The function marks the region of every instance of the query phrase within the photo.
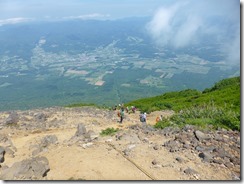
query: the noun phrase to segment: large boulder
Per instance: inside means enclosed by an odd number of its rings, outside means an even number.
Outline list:
[[[84,136],[86,133],[87,132],[85,126],[81,123],[79,124],[78,125],[77,130],[75,134],[75,136],[79,137],[80,136]]]
[[[125,141],[127,143],[136,144],[134,143],[139,143],[141,142],[137,134],[130,132],[132,133],[125,133],[121,135],[118,135],[116,136],[118,140]]]
[[[49,163],[46,157],[36,157],[34,158],[26,159],[20,162],[17,162],[12,165],[12,167],[5,169],[0,176],[1,179],[4,180],[40,180],[45,179],[44,177],[46,176],[48,171],[50,170]]]
[[[47,150],[49,145],[54,144],[58,142],[58,137],[57,139],[56,135],[48,135],[44,137],[43,137],[38,145],[33,146],[37,148],[32,152],[33,157],[34,156],[35,156],[39,154],[39,153],[45,151],[43,150]]]
[[[100,136],[94,132],[95,131],[89,130],[88,132],[84,134],[84,137],[87,139],[92,141],[93,140],[98,138]]]
[[[18,116],[17,112],[11,112],[5,122],[6,126],[7,125],[17,124],[19,120],[19,114]]]
[[[209,140],[210,138],[208,135],[198,130],[197,130],[194,132],[196,137],[199,141],[205,140]]]
[[[58,139],[56,135],[48,135],[44,137],[41,141],[41,145],[42,147],[46,147],[50,145],[50,144],[54,144],[58,142]]]

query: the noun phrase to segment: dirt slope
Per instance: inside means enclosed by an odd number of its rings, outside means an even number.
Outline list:
[[[150,180],[154,179],[159,180],[229,180],[233,179],[233,172],[223,165],[204,163],[198,155],[190,150],[186,150],[179,152],[169,152],[166,148],[162,146],[170,138],[154,133],[147,133],[131,129],[130,126],[142,126],[139,120],[139,112],[132,114],[125,114],[126,117],[122,125],[117,122],[118,118],[115,111],[111,111],[87,107],[83,108],[76,108],[72,109],[55,107],[56,108],[38,109],[27,111],[16,111],[19,115],[19,119],[17,124],[10,126],[5,126],[5,120],[9,116],[9,112],[4,112],[0,113],[1,130],[0,134],[8,137],[12,144],[7,146],[0,142],[0,145],[16,149],[13,154],[6,152],[4,161],[1,165],[0,171],[3,172],[7,167],[11,167],[16,162],[36,156],[43,156],[48,159],[50,170],[43,179],[48,180]],[[96,138],[91,141],[82,141],[78,139],[72,139],[77,131],[77,126],[81,123],[84,125],[87,131],[93,131]],[[49,135],[55,135],[58,141],[45,147],[33,154],[37,149],[42,139]],[[153,125],[158,115],[169,116],[174,113],[170,111],[162,111],[160,112],[154,112],[148,115],[148,124]],[[121,129],[115,136],[100,136],[99,134],[102,130],[113,127]],[[196,172],[189,173],[185,172],[188,167]],[[183,161],[181,162],[176,160],[179,156]]]

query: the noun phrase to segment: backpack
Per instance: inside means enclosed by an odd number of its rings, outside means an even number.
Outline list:
[[[143,115],[140,115],[140,120],[141,122],[145,122],[145,117],[144,119]]]

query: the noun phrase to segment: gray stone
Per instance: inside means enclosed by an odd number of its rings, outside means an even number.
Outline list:
[[[32,152],[32,156],[36,156],[37,155],[41,152],[46,151],[49,145],[50,146],[52,144],[56,144],[58,141],[58,137],[57,139],[56,135],[48,135],[44,137],[43,137],[38,145],[34,145],[33,147],[37,148]]]
[[[204,162],[212,162],[213,161],[213,157],[210,153],[206,152],[203,152],[199,154],[199,157],[203,159]]]
[[[176,157],[176,159],[179,163],[183,163],[184,161],[184,159],[180,157]]]
[[[4,162],[4,158],[5,150],[4,148],[0,146],[0,163],[3,163]]]
[[[89,130],[88,132],[84,134],[84,137],[91,140],[92,140],[96,139],[100,136],[94,132],[95,131]]]
[[[130,150],[126,149],[122,151],[125,156],[129,156],[130,154]]]
[[[198,172],[193,169],[189,167],[188,168],[184,170],[184,173],[189,175],[198,174]]]
[[[204,151],[205,150],[204,147],[198,146],[197,146],[194,148],[198,151]]]
[[[42,152],[43,149],[42,148],[38,148],[36,149],[32,152],[32,156],[36,156],[41,152]]]
[[[231,157],[230,159],[230,163],[231,162],[235,165],[240,165],[240,158],[236,157]]]
[[[160,165],[160,162],[158,160],[154,159],[152,162],[153,165]]]
[[[187,132],[191,132],[195,130],[195,126],[193,125],[185,125],[185,127],[183,127],[183,130]]]
[[[34,115],[34,116],[36,120],[36,121],[41,122],[43,122],[47,120],[47,115],[41,112]]]
[[[170,136],[176,134],[180,132],[180,129],[177,127],[168,127],[164,128],[161,132],[161,134],[163,134],[165,136]]]
[[[213,149],[213,151],[217,156],[222,158],[227,157],[231,157],[231,156],[225,149],[221,148],[217,148]]]
[[[155,150],[159,150],[160,149],[159,145],[154,145],[156,146],[153,146],[154,151]]]
[[[84,149],[89,148],[93,146],[93,143],[89,142],[91,143],[88,143],[82,144],[82,146]]]
[[[15,112],[11,112],[7,119],[6,119],[5,123],[6,125],[17,124],[19,120],[19,115]]]
[[[164,142],[164,146],[168,149],[169,149],[170,152],[175,152],[180,150],[181,146],[181,145],[178,141],[171,140],[167,141],[165,144]]]
[[[35,157],[37,158],[32,158],[24,160],[23,161],[14,163],[11,167],[4,170],[3,171],[0,176],[1,179],[6,180],[39,180],[44,179],[50,169],[49,167],[49,163],[46,157]]]
[[[188,144],[183,144],[183,148],[188,149],[190,148],[190,145]]]
[[[48,135],[44,137],[41,141],[41,145],[39,146],[43,147],[47,147],[51,144],[55,144],[58,140],[56,136],[57,135]]]
[[[211,138],[209,136],[202,132],[198,130],[197,130],[194,132],[196,137],[199,141],[205,140],[209,140]]]
[[[135,144],[131,144],[127,146],[127,149],[132,150],[137,146]]]
[[[79,124],[78,125],[77,130],[75,134],[75,136],[84,136],[86,134],[86,130],[85,126],[81,123]]]
[[[224,164],[224,161],[220,158],[214,158],[213,161],[213,163],[216,163],[222,165],[220,164]]]
[[[137,134],[133,133],[126,133],[122,135],[117,139],[127,142],[128,142],[132,144],[139,143],[141,142]]]

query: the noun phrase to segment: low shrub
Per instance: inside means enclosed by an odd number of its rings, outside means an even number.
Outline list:
[[[118,131],[119,131],[118,127],[117,129],[112,128],[108,128],[104,130],[101,130],[103,131],[99,134],[102,136],[106,136],[111,135],[112,136],[113,135]]]
[[[210,104],[206,104],[192,107],[185,109],[174,115],[170,118],[171,121],[178,126],[181,127],[187,124],[190,124],[198,126],[202,128],[208,128],[211,124],[213,128],[217,129],[218,127],[235,130],[240,130],[240,114],[236,112],[220,107],[215,106],[214,103],[208,103]]]
[[[172,126],[172,122],[168,119],[167,118],[163,118],[161,121],[157,122],[154,126],[155,128],[164,129],[166,127]]]

